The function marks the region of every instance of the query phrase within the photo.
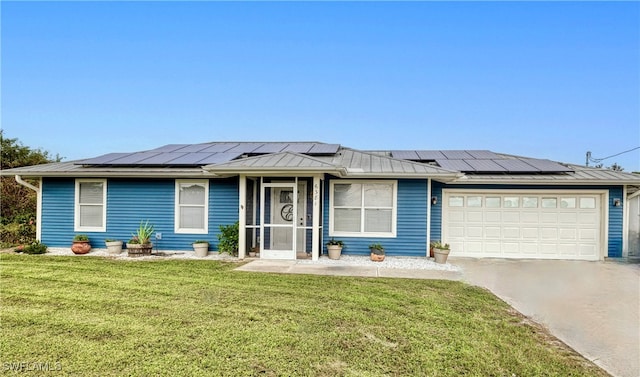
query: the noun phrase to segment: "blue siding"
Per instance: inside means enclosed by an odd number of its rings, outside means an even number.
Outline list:
[[[395,238],[351,237],[337,237],[346,244],[342,253],[356,255],[369,255],[368,245],[379,241],[385,248],[386,255],[421,256],[425,256],[427,251],[426,242],[427,184],[426,180],[398,180],[398,186],[397,233]],[[323,236],[325,243],[330,239],[329,232],[329,195],[330,185],[328,179],[325,185],[325,202],[323,208],[324,213]],[[326,253],[326,245],[322,245],[325,253]]]
[[[125,241],[129,239],[141,222],[147,220],[154,225],[156,232],[162,232],[163,236],[161,240],[153,240],[155,248],[168,250],[192,250],[191,243],[197,239],[208,239],[216,251],[218,227],[223,224],[228,225],[238,220],[238,179],[210,180],[209,201],[209,234],[174,234],[175,179],[108,179],[107,184],[107,221],[106,232],[82,232],[89,236],[93,247],[104,248],[104,239],[115,238]],[[62,247],[69,246],[74,234],[74,201],[75,179],[44,179],[43,184],[43,213],[42,242],[53,247]]]
[[[588,186],[584,186],[568,185],[564,186],[550,185],[445,185],[445,189],[509,189],[526,189],[553,190],[561,193],[565,190],[609,190],[608,217],[605,221],[608,221],[608,238],[607,257],[621,257],[623,246],[623,212],[624,204],[618,207],[613,206],[613,199],[618,198],[624,201],[623,194],[623,186],[604,186],[600,185]],[[438,202],[438,208],[432,208],[432,217],[435,211],[441,211],[441,197]],[[441,228],[441,221],[438,221],[438,227]]]
[[[437,198],[437,204],[431,206],[431,241],[441,240],[442,236],[442,192],[443,184],[439,182],[432,181],[432,192],[431,194]]]
[[[621,186],[609,189],[609,224],[608,235],[609,239],[608,252],[608,257],[622,257],[623,243],[623,209],[626,204],[623,195],[623,188]],[[621,206],[615,207],[613,203],[616,198],[621,200]]]
[[[42,217],[41,222],[42,228],[41,241],[45,244],[52,247],[60,247],[71,246],[74,234],[74,208],[75,186],[75,179],[70,179],[44,178],[42,182]]]

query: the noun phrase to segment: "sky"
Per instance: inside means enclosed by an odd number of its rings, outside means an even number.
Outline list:
[[[112,152],[134,152],[168,144],[216,141],[321,141],[364,150],[421,149],[477,149],[584,165],[587,150],[597,159],[640,147],[640,2],[38,2],[0,2],[1,23],[1,121],[5,136],[19,139],[25,146],[40,148],[70,160],[93,157]],[[607,166],[617,163],[628,171],[640,171],[640,149],[601,161]]]

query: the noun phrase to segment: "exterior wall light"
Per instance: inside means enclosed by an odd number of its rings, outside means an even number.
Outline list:
[[[617,207],[621,206],[621,200],[618,198],[614,198],[613,201],[613,206]]]
[[[436,205],[438,200],[436,196],[432,196],[431,200],[431,204],[434,205]]]

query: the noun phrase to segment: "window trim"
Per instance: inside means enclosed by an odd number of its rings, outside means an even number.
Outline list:
[[[75,179],[74,208],[74,232],[106,232],[107,206],[107,179]],[[103,186],[103,192],[102,205],[103,209],[102,214],[102,227],[81,226],[80,221],[80,213],[81,203],[79,202],[80,198],[80,183],[101,183]],[[87,206],[92,204],[83,204]]]
[[[397,202],[398,184],[398,180],[363,180],[339,179],[330,181],[329,196],[329,237],[358,237],[395,238],[397,234],[397,218],[398,206]],[[364,203],[364,187],[368,184],[386,184],[392,186],[392,197],[391,232],[365,232],[365,219],[366,213]],[[352,232],[336,231],[334,228],[334,215],[335,211],[334,204],[334,186],[337,184],[362,184],[361,207],[361,223],[360,232]]]
[[[209,180],[183,179],[175,180],[174,210],[174,232],[177,234],[208,234],[209,206]],[[180,185],[185,183],[190,184],[198,184],[203,185],[205,190],[204,211],[204,229],[190,228],[180,228],[180,204],[179,200],[180,196]]]

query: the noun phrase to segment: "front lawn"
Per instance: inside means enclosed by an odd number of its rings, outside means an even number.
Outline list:
[[[41,375],[43,363],[51,375],[71,375],[269,376],[606,376],[604,372],[525,319],[487,291],[458,282],[397,279],[265,274],[232,271],[238,264],[210,261],[183,260],[127,261],[87,257],[58,257],[2,254],[0,258],[1,317],[0,360],[4,373],[22,367],[22,375]]]

